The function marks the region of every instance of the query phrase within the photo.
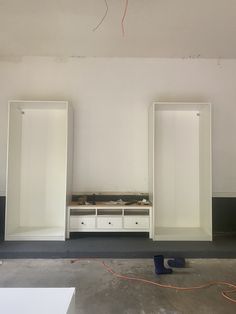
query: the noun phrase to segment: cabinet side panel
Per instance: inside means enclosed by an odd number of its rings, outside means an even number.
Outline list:
[[[73,119],[73,110],[72,106],[68,106],[68,110],[67,129],[67,187],[66,191],[67,195],[67,206],[71,201],[72,194],[73,166],[73,143],[74,139],[73,134],[73,124],[74,126]]]
[[[19,226],[20,208],[20,194],[21,172],[21,147],[22,125],[22,114],[21,110],[9,104],[9,110],[8,143],[7,182],[7,189],[6,212],[6,235],[12,232]]]
[[[152,203],[153,208],[152,213],[152,217],[151,222],[152,226],[149,228],[153,231],[151,232],[154,233],[155,227],[155,212],[154,191],[154,142],[154,138],[155,134],[154,130],[155,120],[155,113],[154,115],[155,105],[153,104],[149,107],[148,118],[148,168],[148,184],[149,198]]]
[[[212,176],[211,153],[211,105],[209,104],[204,106],[200,113],[200,127],[199,131],[200,141],[200,161],[199,159],[200,167],[200,215],[201,227],[212,237]]]

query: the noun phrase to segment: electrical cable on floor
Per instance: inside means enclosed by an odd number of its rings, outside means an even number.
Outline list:
[[[95,261],[99,263],[110,273],[116,277],[123,280],[141,282],[145,284],[154,285],[161,288],[178,290],[179,291],[190,291],[202,289],[217,285],[227,286],[228,287],[233,288],[230,290],[222,291],[221,294],[224,298],[233,303],[236,303],[236,299],[231,298],[228,294],[236,293],[236,285],[228,282],[222,281],[216,281],[208,282],[208,283],[197,286],[189,287],[181,287],[170,285],[161,284],[157,282],[141,278],[122,275],[116,272],[109,266],[103,261],[102,262],[96,259],[92,260]],[[79,260],[71,260],[71,264],[77,261]]]

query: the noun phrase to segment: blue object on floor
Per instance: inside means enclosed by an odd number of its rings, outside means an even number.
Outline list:
[[[185,266],[185,259],[181,257],[178,257],[171,259],[167,261],[168,265],[171,267],[180,268],[184,268]]]
[[[170,274],[172,273],[172,269],[166,268],[164,265],[164,256],[162,255],[158,255],[154,256],[155,273],[159,275],[162,274]]]

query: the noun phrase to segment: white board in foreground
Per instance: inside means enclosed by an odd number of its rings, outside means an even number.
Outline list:
[[[4,314],[75,314],[75,288],[0,288],[0,295],[1,313]]]

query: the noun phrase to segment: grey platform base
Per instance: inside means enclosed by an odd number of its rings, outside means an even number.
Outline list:
[[[236,258],[236,236],[216,236],[213,242],[154,242],[146,237],[134,236],[93,236],[88,236],[84,235],[83,237],[69,240],[64,242],[38,241],[22,241],[0,242],[0,259],[15,258],[150,258],[158,254],[162,254],[167,257],[180,256],[188,258]]]

